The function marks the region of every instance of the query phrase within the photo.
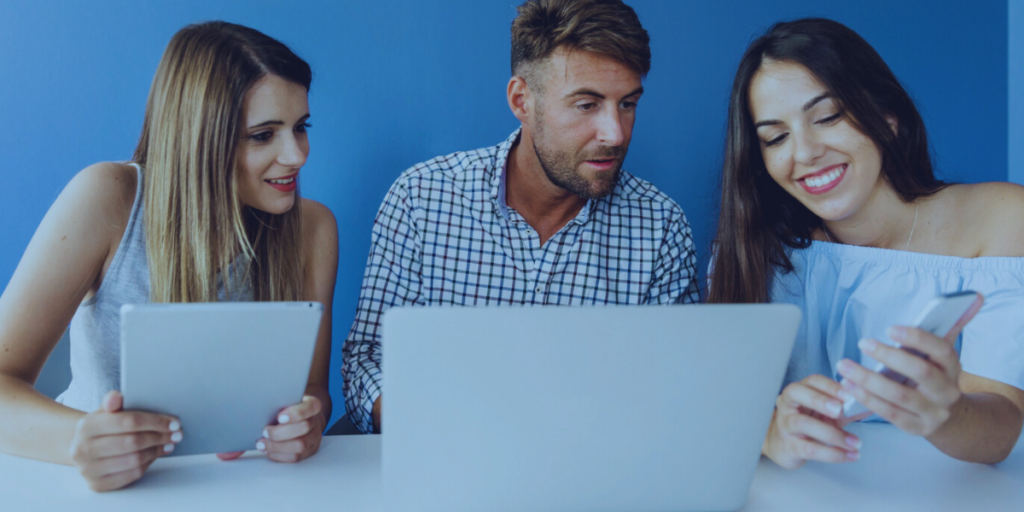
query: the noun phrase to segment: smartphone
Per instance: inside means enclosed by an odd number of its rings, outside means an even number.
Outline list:
[[[945,337],[976,300],[980,294],[973,291],[966,291],[938,296],[930,301],[920,314],[912,326],[940,337]],[[899,373],[888,368],[879,362],[874,371],[898,383],[913,388],[918,385],[915,381]],[[843,412],[846,417],[859,415],[869,410],[851,397],[844,403]],[[927,355],[915,349],[907,347],[901,347],[897,342],[895,346],[924,359],[928,359]]]

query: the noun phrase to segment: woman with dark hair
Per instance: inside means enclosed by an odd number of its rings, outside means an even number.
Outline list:
[[[140,478],[156,458],[169,454],[190,430],[169,415],[124,410],[119,388],[119,311],[122,304],[151,302],[276,301],[319,301],[324,310],[305,394],[300,403],[286,407],[262,433],[253,431],[254,447],[276,462],[297,462],[317,452],[331,407],[328,391],[332,301],[337,265],[337,225],[328,208],[298,195],[298,175],[309,154],[308,93],[312,76],[309,65],[282,43],[254,29],[225,22],[210,22],[184,27],[173,36],[164,53],[151,86],[140,139],[131,162],[101,162],[85,168],[67,185],[42,221],[0,300],[0,452],[75,466],[94,491],[119,489]],[[32,384],[69,323],[73,377],[68,389],[54,401],[35,391]],[[241,453],[219,454],[222,459],[237,458]]]
[[[788,302],[801,306],[804,316],[785,381],[762,452],[783,467],[796,468],[807,460],[838,462],[858,459],[861,440],[844,430],[844,425],[864,417],[845,418],[842,403],[856,398],[875,415],[910,433],[923,436],[945,453],[963,460],[992,463],[1005,459],[1019,437],[1024,416],[1024,262],[1024,187],[1005,183],[947,184],[934,177],[923,122],[911,98],[875,50],[850,28],[826,19],[806,19],[777,24],[750,45],[741,61],[731,92],[720,218],[710,282],[710,303]],[[980,298],[945,339],[905,326],[935,295],[973,289],[987,297],[983,308]],[[919,383],[917,387],[902,385],[866,368],[878,361]],[[888,339],[928,355],[926,360],[877,340]]]

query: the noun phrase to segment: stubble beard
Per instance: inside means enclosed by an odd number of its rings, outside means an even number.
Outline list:
[[[585,200],[602,198],[608,196],[613,190],[618,181],[623,160],[627,149],[622,146],[603,146],[592,154],[583,154],[576,158],[567,151],[548,150],[537,145],[538,140],[542,140],[544,131],[542,115],[538,115],[536,121],[533,140],[533,148],[540,164],[548,179],[557,186],[572,193]],[[580,174],[579,165],[588,159],[616,158],[617,160],[613,169],[605,171],[595,179],[589,180]]]

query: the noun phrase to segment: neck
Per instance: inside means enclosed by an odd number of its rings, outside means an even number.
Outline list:
[[[882,179],[866,203],[852,215],[843,219],[822,222],[829,237],[833,241],[850,245],[905,250],[915,228],[917,207],[914,203],[903,202],[899,195]]]
[[[576,216],[588,201],[556,185],[549,180],[537,156],[530,131],[524,125],[519,140],[509,153],[506,168],[506,204],[517,211],[540,234],[541,244]]]

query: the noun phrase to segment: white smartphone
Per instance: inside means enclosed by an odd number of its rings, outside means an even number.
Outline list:
[[[940,337],[945,337],[976,300],[980,294],[973,291],[966,291],[938,296],[929,302],[912,326]],[[879,362],[874,371],[898,383],[913,388],[917,386],[916,382],[901,374],[888,368]],[[870,410],[851,397],[844,404],[843,411],[845,416],[849,417],[861,414]],[[897,342],[895,346],[924,359],[928,359],[927,355],[917,350],[907,347],[901,347]]]

